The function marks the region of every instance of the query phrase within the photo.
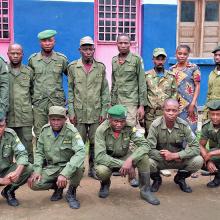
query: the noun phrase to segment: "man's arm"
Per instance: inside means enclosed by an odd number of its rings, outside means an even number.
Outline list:
[[[176,99],[177,99],[177,83],[175,78],[173,75],[173,80],[171,86],[171,98]]]

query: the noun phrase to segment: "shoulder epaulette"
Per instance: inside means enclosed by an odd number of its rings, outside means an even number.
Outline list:
[[[13,136],[16,136],[16,133],[13,129],[9,128],[5,128],[5,132],[11,133]]]
[[[7,61],[3,58],[5,57],[0,56],[0,58],[3,62],[7,63]]]
[[[203,121],[202,127],[209,123],[210,123],[211,120],[209,119],[207,120],[204,122]]]
[[[161,124],[161,121],[163,116],[161,116],[159,117],[152,122],[152,126],[157,127]]]
[[[76,127],[72,124],[68,122],[66,124],[66,128],[74,132],[76,132],[77,131]]]
[[[75,60],[71,62],[68,64],[68,68],[69,67],[72,65],[76,65],[78,61],[79,60]]]
[[[29,55],[31,56],[27,59],[29,60],[33,57],[34,57],[38,54],[36,53],[31,54],[33,55]]]
[[[177,117],[176,121],[179,123],[183,124],[187,126],[189,125],[186,121],[181,118]]]
[[[59,52],[56,52],[56,54],[65,58],[66,59],[68,58],[63,54]]]

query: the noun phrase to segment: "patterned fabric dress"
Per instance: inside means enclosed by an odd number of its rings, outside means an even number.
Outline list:
[[[179,117],[180,117],[188,122],[193,132],[195,133],[197,128],[198,113],[197,112],[197,107],[196,105],[194,109],[194,113],[193,117],[189,117],[187,111],[190,104],[192,102],[195,90],[195,82],[200,82],[201,76],[201,74],[199,68],[196,64],[188,63],[187,64],[187,65],[184,69],[180,70],[177,69],[177,64],[171,67],[170,68],[170,69],[173,73],[174,74],[177,81],[178,91],[178,99],[180,106],[180,113]]]

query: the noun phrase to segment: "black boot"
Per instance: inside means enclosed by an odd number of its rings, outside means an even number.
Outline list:
[[[88,176],[93,178],[97,180],[98,180],[98,176],[97,178],[96,173],[94,166],[94,144],[90,144],[89,149],[89,165]]]
[[[178,171],[174,178],[174,182],[179,185],[179,186],[182,191],[187,193],[191,193],[192,191],[191,187],[186,184],[185,179],[191,176],[191,172],[184,170],[178,170]]]
[[[214,179],[207,184],[207,187],[210,188],[215,188],[219,186],[220,186],[220,172],[216,172],[218,173],[215,173],[215,175]]]
[[[104,198],[108,197],[109,193],[109,190],[111,182],[109,179],[108,181],[102,182],[100,182],[101,184],[99,192],[99,196],[100,198]]]
[[[160,202],[151,191],[150,188],[150,173],[145,172],[141,172],[140,174],[139,172],[139,180],[140,194],[141,198],[149,203],[153,205],[159,205],[160,203]]]
[[[69,204],[70,208],[75,209],[81,208],[80,207],[80,203],[76,198],[76,187],[74,187],[71,185],[70,185],[67,191],[66,195],[66,199]]]
[[[134,187],[134,188],[139,186],[139,180],[135,178],[129,180],[130,186]]]
[[[57,201],[61,199],[62,199],[63,195],[62,197],[63,193],[63,188],[58,188],[56,184],[55,184],[53,188],[54,189],[54,193],[52,195],[50,199],[50,201]]]
[[[157,192],[159,189],[162,183],[162,179],[160,175],[160,172],[159,171],[155,173],[151,173],[150,176],[153,181],[152,185],[151,186],[151,192]]]
[[[7,201],[8,205],[13,206],[14,206],[14,207],[19,205],[19,201],[16,199],[15,194],[15,190],[19,188],[17,187],[13,187],[12,185],[8,185],[2,190],[1,194]]]

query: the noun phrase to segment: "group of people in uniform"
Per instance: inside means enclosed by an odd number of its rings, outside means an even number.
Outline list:
[[[94,59],[95,48],[93,40],[90,36],[83,37],[80,41],[79,51],[81,55],[79,59],[70,63],[64,55],[54,51],[56,30],[45,30],[38,34],[41,51],[30,56],[27,66],[22,63],[23,49],[20,44],[10,44],[8,50],[9,64],[0,59],[0,185],[4,187],[1,194],[11,206],[18,206],[19,202],[14,193],[19,187],[27,182],[29,187],[33,190],[43,190],[54,189],[50,201],[57,201],[63,198],[63,190],[68,186],[65,197],[70,207],[76,209],[80,207],[80,203],[76,196],[77,189],[83,176],[86,153],[85,143],[89,144],[89,163],[88,176],[100,181],[99,198],[105,198],[109,196],[112,175],[127,176],[131,186],[140,187],[140,198],[153,205],[159,205],[160,201],[153,193],[158,191],[162,183],[161,170],[166,169],[178,169],[174,181],[183,192],[191,193],[192,189],[185,180],[200,169],[207,169],[215,178],[207,184],[208,188],[220,186],[220,46],[213,50],[216,67],[209,77],[206,110],[206,120],[202,128],[200,140],[196,137],[194,126],[197,121],[196,103],[200,87],[200,72],[197,66],[187,61],[191,49],[186,45],[179,45],[176,52],[178,63],[166,71],[164,67],[167,55],[164,48],[154,48],[152,59],[155,67],[144,74],[143,62],[140,56],[130,52],[131,39],[127,34],[120,34],[117,38],[118,55],[112,58],[112,83],[110,92],[106,76],[106,70],[104,64]],[[68,109],[65,108],[66,104],[62,82],[63,74],[68,74]],[[36,144],[33,154],[32,127],[36,138]],[[145,135],[140,128],[140,125],[144,127]]]

